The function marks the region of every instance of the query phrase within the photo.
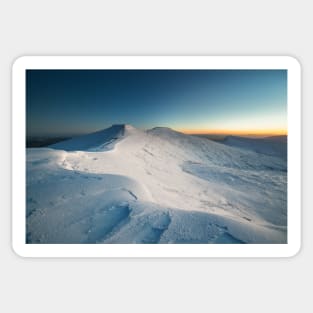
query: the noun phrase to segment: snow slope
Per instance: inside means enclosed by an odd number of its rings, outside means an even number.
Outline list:
[[[27,243],[285,243],[287,239],[287,169],[286,158],[282,155],[269,155],[255,151],[255,145],[247,149],[249,142],[242,148],[176,132],[170,129],[158,127],[144,132],[129,125],[114,125],[108,129],[55,144],[47,148],[27,149]]]
[[[254,151],[263,154],[269,155],[276,156],[286,159],[287,157],[287,136],[275,136],[264,138],[254,139],[256,138],[248,138],[232,136],[229,136],[225,138],[223,143],[230,146],[237,147]]]

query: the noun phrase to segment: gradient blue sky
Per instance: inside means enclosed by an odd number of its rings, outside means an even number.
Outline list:
[[[27,136],[72,135],[91,132],[108,127],[113,124],[131,124],[136,127],[145,129],[157,126],[165,126],[181,131],[192,133],[234,133],[238,132],[255,133],[264,130],[274,134],[280,130],[287,130],[287,70],[282,70],[28,70],[26,74],[27,92],[26,96],[27,114]]]

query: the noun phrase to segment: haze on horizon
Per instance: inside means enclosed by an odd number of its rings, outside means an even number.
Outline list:
[[[282,70],[27,70],[26,77],[26,102],[27,136],[57,136],[81,134],[88,133],[109,127],[113,124],[129,124],[142,129],[148,129],[158,126],[169,127],[175,130],[190,134],[239,135],[256,135],[260,136],[281,135],[287,135],[287,70]]]

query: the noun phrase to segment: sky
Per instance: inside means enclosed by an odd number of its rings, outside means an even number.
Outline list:
[[[148,129],[158,126],[168,127],[181,132],[193,134],[271,135],[287,134],[287,70],[281,70],[27,70],[26,77],[26,104],[27,136],[64,136],[88,133],[106,128],[114,124],[129,124],[141,129]]]

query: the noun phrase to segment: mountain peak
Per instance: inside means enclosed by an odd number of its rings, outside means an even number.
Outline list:
[[[112,150],[116,143],[124,138],[130,134],[134,133],[136,129],[132,126],[127,124],[115,124],[110,127],[89,134],[76,137],[51,145],[50,148],[63,150],[68,151],[103,151]]]
[[[171,134],[174,135],[183,135],[183,133],[177,131],[171,128],[167,127],[155,127],[149,130],[148,131],[148,132],[153,134],[157,134],[162,135],[160,134],[167,135],[165,134],[169,135]]]

